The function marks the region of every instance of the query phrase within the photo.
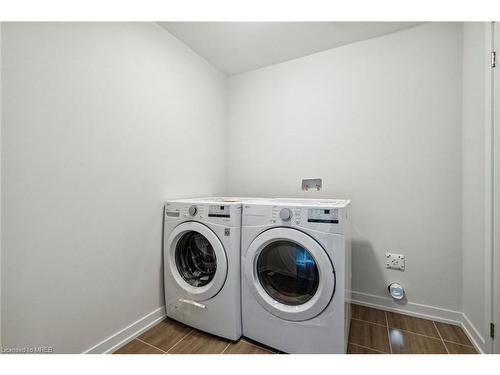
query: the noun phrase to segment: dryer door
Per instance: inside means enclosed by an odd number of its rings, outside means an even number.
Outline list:
[[[201,301],[209,299],[218,293],[224,285],[227,274],[227,260],[225,251],[221,242],[214,232],[204,225],[196,222],[185,222],[174,228],[166,242],[165,249],[165,260],[168,264],[168,270],[177,284],[186,296],[196,301]]]
[[[287,228],[276,228],[265,231],[252,242],[247,251],[244,261],[244,271],[251,290],[258,301],[264,308],[274,315],[283,319],[295,321],[302,321],[310,319],[318,315],[326,308],[334,294],[335,286],[335,272],[331,261],[324,249],[310,236],[298,230]]]

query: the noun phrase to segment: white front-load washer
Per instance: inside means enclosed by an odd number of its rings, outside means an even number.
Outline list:
[[[167,316],[185,324],[206,332],[233,340],[239,339],[242,333],[240,287],[240,245],[242,204],[238,201],[219,198],[200,198],[198,199],[172,200],[166,202],[164,217],[164,276],[166,307]]]
[[[351,259],[350,250],[350,200],[321,200],[275,199],[265,202],[247,202],[243,204],[242,225],[242,319],[244,336],[287,353],[346,353],[350,322]]]

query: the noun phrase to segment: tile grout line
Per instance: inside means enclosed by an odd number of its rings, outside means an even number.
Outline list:
[[[417,335],[436,340],[440,340],[440,338],[438,337],[428,335],[416,332],[401,328],[397,327],[391,327],[387,324],[387,328],[389,329],[391,328],[395,329],[408,333]],[[379,326],[384,327],[386,327],[385,325],[375,323],[358,319],[352,318],[352,320],[357,320],[362,322]],[[460,345],[467,346],[471,347],[473,346],[462,344]],[[453,342],[448,340],[448,342],[453,343],[455,342]]]
[[[468,348],[472,348],[477,351],[478,350],[474,347],[473,346],[460,343],[455,342],[448,340],[444,340],[444,339],[442,340],[446,343],[462,346]]]
[[[167,350],[166,354],[167,354],[178,344],[186,337],[194,331],[192,328],[191,330],[190,330],[178,341],[171,347]]]
[[[390,334],[388,320],[387,313],[385,310],[384,312],[386,323],[387,335],[389,344],[390,354],[394,354],[393,353],[392,347]]]
[[[446,341],[445,343],[443,339],[442,342],[444,346],[447,353],[448,354],[450,354],[449,350],[446,344]]]
[[[474,348],[476,351],[476,348],[472,345],[465,344],[458,342],[450,340],[444,340],[444,339],[442,340],[451,344],[454,344],[464,346],[471,348]]]
[[[408,317],[423,320],[429,321],[435,323],[441,323],[451,325],[451,326],[461,328],[460,324],[453,323],[445,321],[433,320],[430,318],[426,318],[414,315],[410,315],[406,313],[402,312],[386,310],[383,310],[379,308],[375,308],[364,305],[354,304],[355,305],[365,307],[365,308],[380,311],[387,313],[391,313],[401,315],[405,317]],[[376,324],[378,323],[376,323],[361,319],[357,318],[350,318],[352,319],[364,321]],[[433,336],[429,336],[427,337],[431,337]],[[460,345],[464,345],[466,344],[462,344]],[[469,346],[471,345],[467,345],[465,346]],[[397,327],[392,327],[395,328]],[[412,331],[407,331],[410,332]]]
[[[273,351],[272,351],[268,349],[267,349],[255,344],[248,341],[243,338],[238,341],[242,341],[248,344],[256,347],[267,351],[271,353],[278,353]]]
[[[358,346],[365,349],[369,349],[369,350],[377,352],[381,354],[391,354],[389,353],[388,353],[381,351],[377,349],[375,349],[362,345],[351,342],[347,343],[353,345]]]
[[[166,351],[146,342],[137,337],[136,340],[138,340],[140,342],[158,350],[165,354],[166,354]]]
[[[389,328],[397,329],[406,333],[410,333],[413,334],[436,340],[440,340],[440,338],[439,337],[431,336],[420,333],[415,332],[400,328],[396,327],[391,327]]]
[[[386,320],[386,324],[383,324],[370,321],[362,319],[356,318],[352,318],[351,316],[351,320],[355,320],[363,322],[372,324],[384,327],[388,326],[387,325],[387,318]]]
[[[445,342],[444,341],[438,328],[437,327],[436,323],[433,321],[432,321],[435,328],[438,333],[439,337],[440,337],[441,341],[443,344],[448,355],[449,354],[450,354]]]
[[[224,354],[224,353],[230,345],[231,345],[232,341],[229,341],[229,342],[224,349],[220,354]]]

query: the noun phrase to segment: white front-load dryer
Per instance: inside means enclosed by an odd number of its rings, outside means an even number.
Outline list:
[[[164,276],[166,307],[167,316],[185,324],[206,332],[233,340],[239,339],[242,334],[240,288],[240,266],[241,202],[222,200],[215,198],[201,198],[166,201],[164,219]]]
[[[242,226],[242,319],[244,336],[287,353],[346,353],[350,322],[350,291],[351,285],[349,212],[350,200],[294,200],[276,199],[265,202],[248,202],[243,205]]]

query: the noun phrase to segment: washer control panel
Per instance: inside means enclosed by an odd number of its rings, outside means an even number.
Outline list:
[[[229,205],[211,205],[210,204],[209,209],[208,217],[217,217],[230,218],[230,209]]]
[[[203,223],[212,223],[221,224],[232,227],[241,226],[241,221],[242,205],[239,203],[220,203],[190,200],[172,200],[165,203],[165,222],[174,221],[199,221]]]

